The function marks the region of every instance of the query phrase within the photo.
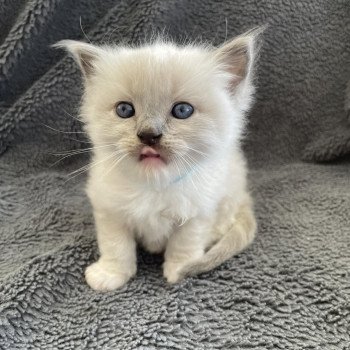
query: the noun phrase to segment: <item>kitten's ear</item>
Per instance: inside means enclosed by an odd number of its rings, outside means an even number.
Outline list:
[[[58,48],[62,48],[69,52],[73,57],[78,64],[85,77],[88,78],[94,71],[94,63],[101,54],[102,49],[96,46],[82,42],[71,40],[62,40],[52,46]]]
[[[216,60],[224,70],[231,74],[232,78],[231,83],[232,88],[235,89],[241,82],[250,80],[253,72],[254,62],[260,47],[260,36],[266,27],[260,27],[249,31],[244,34],[237,37],[232,40],[225,43],[215,50],[214,54]]]

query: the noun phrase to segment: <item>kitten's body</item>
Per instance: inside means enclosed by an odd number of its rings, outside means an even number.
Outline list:
[[[163,189],[143,182],[138,183],[121,173],[123,169],[116,169],[105,175],[111,165],[108,161],[104,166],[92,168],[87,189],[91,201],[97,206],[113,212],[128,226],[129,230],[134,232],[136,237],[150,252],[159,253],[165,250],[167,240],[177,227],[198,216],[210,217],[214,219],[221,210],[221,205],[218,206],[218,201],[225,202],[228,198],[231,205],[231,214],[246,194],[245,187],[245,165],[239,153],[223,158],[220,162],[210,163],[202,169],[176,180]],[[102,159],[98,155],[95,159]],[[217,171],[213,172],[213,165]],[[223,223],[220,219],[218,225]]]
[[[71,42],[64,43],[76,57],[85,74],[86,90],[82,107],[82,115],[86,124],[86,128],[94,144],[94,154],[87,188],[87,192],[93,206],[101,258],[87,269],[86,278],[91,287],[98,290],[109,290],[123,286],[136,272],[136,241],[153,253],[165,252],[164,275],[169,282],[175,282],[187,275],[209,270],[243,249],[252,241],[256,227],[250,197],[246,188],[246,165],[238,143],[244,122],[243,114],[249,107],[252,93],[251,72],[254,54],[253,45],[254,34],[250,33],[214,51],[208,48],[192,47],[179,48],[171,44],[160,43],[138,49],[114,48],[97,48],[86,44]],[[187,101],[194,106],[194,114],[187,119],[180,120],[170,116],[171,106],[180,101]],[[132,101],[136,111],[133,118],[123,119],[115,115],[115,106],[118,101]],[[137,136],[143,130],[161,133],[160,142],[146,146]]]

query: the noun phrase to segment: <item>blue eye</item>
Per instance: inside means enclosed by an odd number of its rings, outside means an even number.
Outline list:
[[[116,112],[119,117],[124,118],[129,118],[135,115],[135,110],[132,104],[130,103],[124,102],[120,102],[116,107]]]
[[[188,103],[182,102],[174,105],[174,106],[172,109],[172,114],[175,118],[180,119],[184,119],[188,118],[193,114],[194,110],[194,108]]]

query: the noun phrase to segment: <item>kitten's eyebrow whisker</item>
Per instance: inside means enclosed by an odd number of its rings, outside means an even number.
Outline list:
[[[89,39],[84,31],[83,27],[82,26],[82,18],[80,15],[79,19],[80,23],[80,27],[82,32],[84,36],[89,42],[92,46],[92,43],[90,39]]]
[[[122,27],[117,27],[113,29],[109,35],[108,40],[107,39],[106,44],[110,44],[110,41],[112,36],[115,32],[115,31],[120,29]],[[118,37],[119,41],[121,38],[119,31],[118,34],[119,39]],[[103,37],[103,39],[104,39],[107,33],[108,32],[106,32]],[[124,27],[125,29],[125,26]]]

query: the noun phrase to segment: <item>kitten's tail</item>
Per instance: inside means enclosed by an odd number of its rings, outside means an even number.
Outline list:
[[[180,278],[182,278],[195,275],[212,270],[224,262],[240,252],[245,248],[253,241],[257,227],[251,203],[250,202],[242,205],[236,214],[234,222],[227,233],[207,252],[200,258],[183,267],[180,273]]]

